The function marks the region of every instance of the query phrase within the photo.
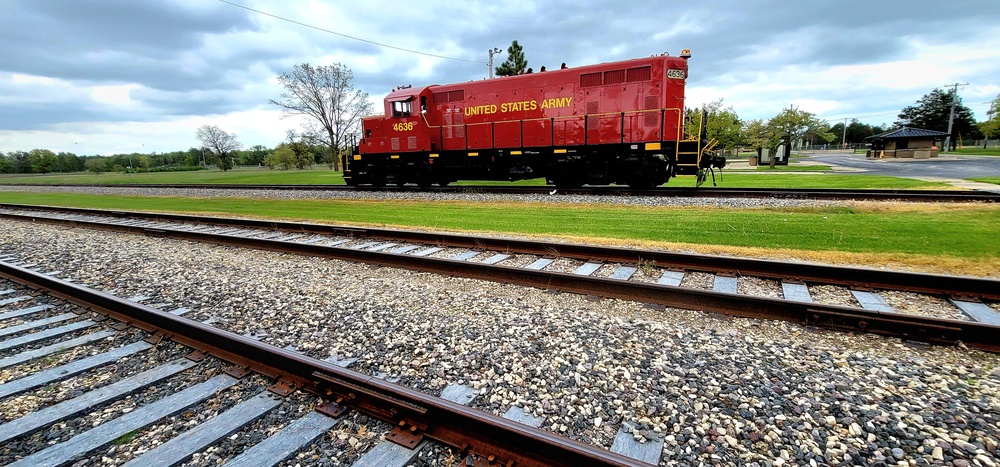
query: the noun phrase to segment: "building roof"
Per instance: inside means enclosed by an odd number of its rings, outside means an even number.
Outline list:
[[[921,139],[943,137],[947,136],[948,133],[938,131],[907,127],[903,127],[898,129],[876,135],[871,136],[865,139],[867,140],[886,139]]]

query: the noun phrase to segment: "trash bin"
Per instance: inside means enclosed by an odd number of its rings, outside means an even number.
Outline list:
[[[749,160],[749,165],[752,166],[757,166],[758,164],[758,156],[751,156]]]

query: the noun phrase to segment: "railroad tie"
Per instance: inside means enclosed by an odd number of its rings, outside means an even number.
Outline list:
[[[225,463],[225,467],[268,467],[273,466],[287,459],[303,448],[309,445],[342,420],[344,416],[332,417],[314,410],[290,423],[279,431]],[[332,357],[324,360],[343,367],[351,365],[357,359],[340,359]]]
[[[377,466],[384,467],[403,467],[413,462],[419,453],[430,442],[426,440],[420,442],[416,447],[410,449],[390,441],[383,440],[354,463],[355,467]],[[464,405],[468,405],[476,396],[478,392],[470,387],[454,384],[445,388],[440,397],[446,400]]]
[[[503,414],[503,418],[536,428],[540,428],[544,421],[544,417],[539,417],[526,413],[522,407],[512,406]]]
[[[283,397],[266,390],[251,398],[206,421],[133,459],[124,465],[128,467],[165,467],[177,465],[191,458],[194,454],[228,436],[270,412],[281,404]]]
[[[1000,313],[988,306],[980,302],[975,302],[951,299],[948,301],[957,307],[964,313],[976,321],[988,324],[1000,325]]]
[[[893,310],[891,306],[886,302],[882,296],[875,292],[871,292],[856,290],[851,290],[851,292],[857,301],[860,303],[861,307],[867,310],[887,312],[892,312]]]
[[[787,300],[802,302],[811,302],[813,301],[807,286],[803,283],[789,282],[782,281],[782,285],[783,297]]]
[[[67,379],[88,370],[114,362],[120,359],[144,351],[154,346],[142,340],[134,343],[117,348],[113,350],[74,361],[37,373],[5,383],[0,386],[0,398],[16,395],[34,388]]]
[[[13,311],[2,313],[0,313],[0,321],[32,314],[51,308],[51,305],[40,305],[31,307]]]
[[[738,280],[736,276],[719,275],[715,275],[713,285],[713,291],[734,294],[738,293]]]
[[[0,351],[6,350],[59,336],[89,327],[97,324],[93,321],[89,320],[84,320],[71,323],[61,326],[21,336],[16,338],[0,341]]]
[[[29,330],[47,326],[80,317],[75,313],[70,312],[36,320],[0,329],[0,337],[8,336]]]
[[[42,409],[6,423],[0,426],[0,444],[21,436],[30,434],[50,424],[64,420],[92,410],[98,405],[111,400],[115,400],[170,377],[197,364],[186,358],[181,358],[135,375],[112,384],[90,391],[79,396]]]
[[[162,419],[176,414],[210,397],[215,394],[236,384],[238,380],[228,375],[222,374],[151,403],[75,436],[67,441],[54,445],[14,462],[10,466],[33,467],[41,465],[62,465],[84,456],[111,443],[116,439],[128,433],[144,429]]]
[[[664,440],[656,436],[644,443],[636,441],[631,428],[623,425],[617,433],[610,451],[620,454],[654,465],[658,465],[662,452],[664,444]]]
[[[66,341],[60,342],[36,349],[22,352],[21,353],[0,359],[0,369],[6,368],[73,348],[116,335],[115,331],[106,330],[98,332],[86,334]]]
[[[0,306],[2,306],[19,302],[31,299],[33,297],[29,296],[19,296],[17,297],[16,297],[0,300]]]
[[[680,285],[684,277],[685,273],[682,271],[669,270],[665,270],[657,282],[660,285],[675,286],[675,287]]]

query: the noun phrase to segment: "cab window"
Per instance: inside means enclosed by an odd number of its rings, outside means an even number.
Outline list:
[[[398,101],[393,103],[393,117],[409,117],[411,113],[411,101]]]

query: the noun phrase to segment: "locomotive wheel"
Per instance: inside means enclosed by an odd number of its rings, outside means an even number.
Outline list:
[[[439,179],[437,182],[437,184],[441,187],[446,187],[452,181],[445,179]]]

